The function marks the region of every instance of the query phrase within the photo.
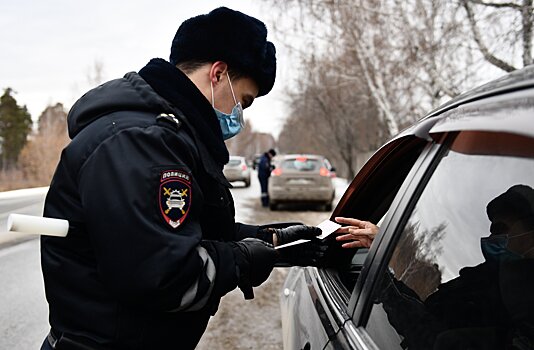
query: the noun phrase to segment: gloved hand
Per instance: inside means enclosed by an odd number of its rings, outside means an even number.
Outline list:
[[[295,225],[280,229],[276,228],[268,228],[259,230],[258,237],[267,242],[273,243],[273,238],[273,234],[276,235],[276,240],[274,243],[277,246],[296,241],[300,239],[310,239],[314,238],[322,233],[321,229],[317,227],[304,225]]]
[[[303,266],[323,266],[326,252],[329,246],[324,242],[315,238],[314,237],[311,241],[304,243],[283,248],[277,250],[279,254],[279,259],[275,266],[276,267]]]
[[[261,285],[269,276],[278,258],[278,252],[274,249],[272,245],[262,240],[254,238],[247,238],[237,242],[232,242],[233,251],[239,270],[239,279],[238,286],[243,292],[245,299],[253,299],[254,296],[252,288]]]

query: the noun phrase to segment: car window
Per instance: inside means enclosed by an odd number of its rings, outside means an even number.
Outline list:
[[[375,284],[366,330],[379,348],[396,349],[443,349],[458,348],[483,349],[528,348],[534,343],[532,328],[534,317],[534,214],[534,139],[508,134],[468,131],[457,134],[444,154],[406,220],[391,252],[386,266]]]
[[[230,160],[227,165],[230,166],[236,166],[240,164],[241,162],[241,160],[239,159],[230,159]]]
[[[385,216],[395,196],[419,157],[428,142],[417,138],[408,139],[408,138],[391,143],[391,148],[382,150],[375,154],[359,173],[347,190],[331,218],[338,216],[357,218],[377,223]],[[361,272],[369,249],[342,249],[339,244],[332,243],[327,253],[333,267],[330,271],[336,275],[332,278],[338,278],[346,289],[345,293],[351,293]]]
[[[281,168],[286,170],[309,171],[314,171],[319,169],[319,160],[315,159],[311,159],[304,157],[299,157],[292,159],[286,159],[281,163]]]

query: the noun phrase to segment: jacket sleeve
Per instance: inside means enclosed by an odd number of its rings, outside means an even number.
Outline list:
[[[260,226],[251,225],[240,223],[235,223],[235,233],[234,240],[237,241],[242,240],[246,238],[258,238],[257,234],[260,227]]]
[[[95,252],[97,271],[100,279],[119,300],[136,304],[147,309],[165,311],[188,311],[197,310],[217,303],[219,298],[238,285],[236,264],[231,245],[223,242],[203,241],[198,212],[202,206],[202,194],[191,171],[194,167],[194,159],[191,146],[168,130],[159,126],[125,129],[104,141],[87,159],[80,169],[78,176],[79,190],[91,243]],[[164,219],[161,207],[160,178],[162,172],[168,170],[179,170],[191,174],[190,209],[182,223],[176,228],[171,227]]]

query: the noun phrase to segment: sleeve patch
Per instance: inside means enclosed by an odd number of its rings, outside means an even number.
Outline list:
[[[187,172],[180,170],[166,170],[161,173],[159,191],[159,205],[161,214],[164,220],[171,228],[176,229],[184,222],[189,212],[192,197],[191,182],[191,176]]]

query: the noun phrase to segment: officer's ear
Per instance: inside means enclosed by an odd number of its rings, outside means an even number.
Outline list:
[[[223,81],[223,77],[226,75],[228,68],[227,64],[225,62],[221,61],[217,61],[212,64],[212,65],[209,72],[210,76],[209,77],[211,82],[215,87],[219,82]]]

